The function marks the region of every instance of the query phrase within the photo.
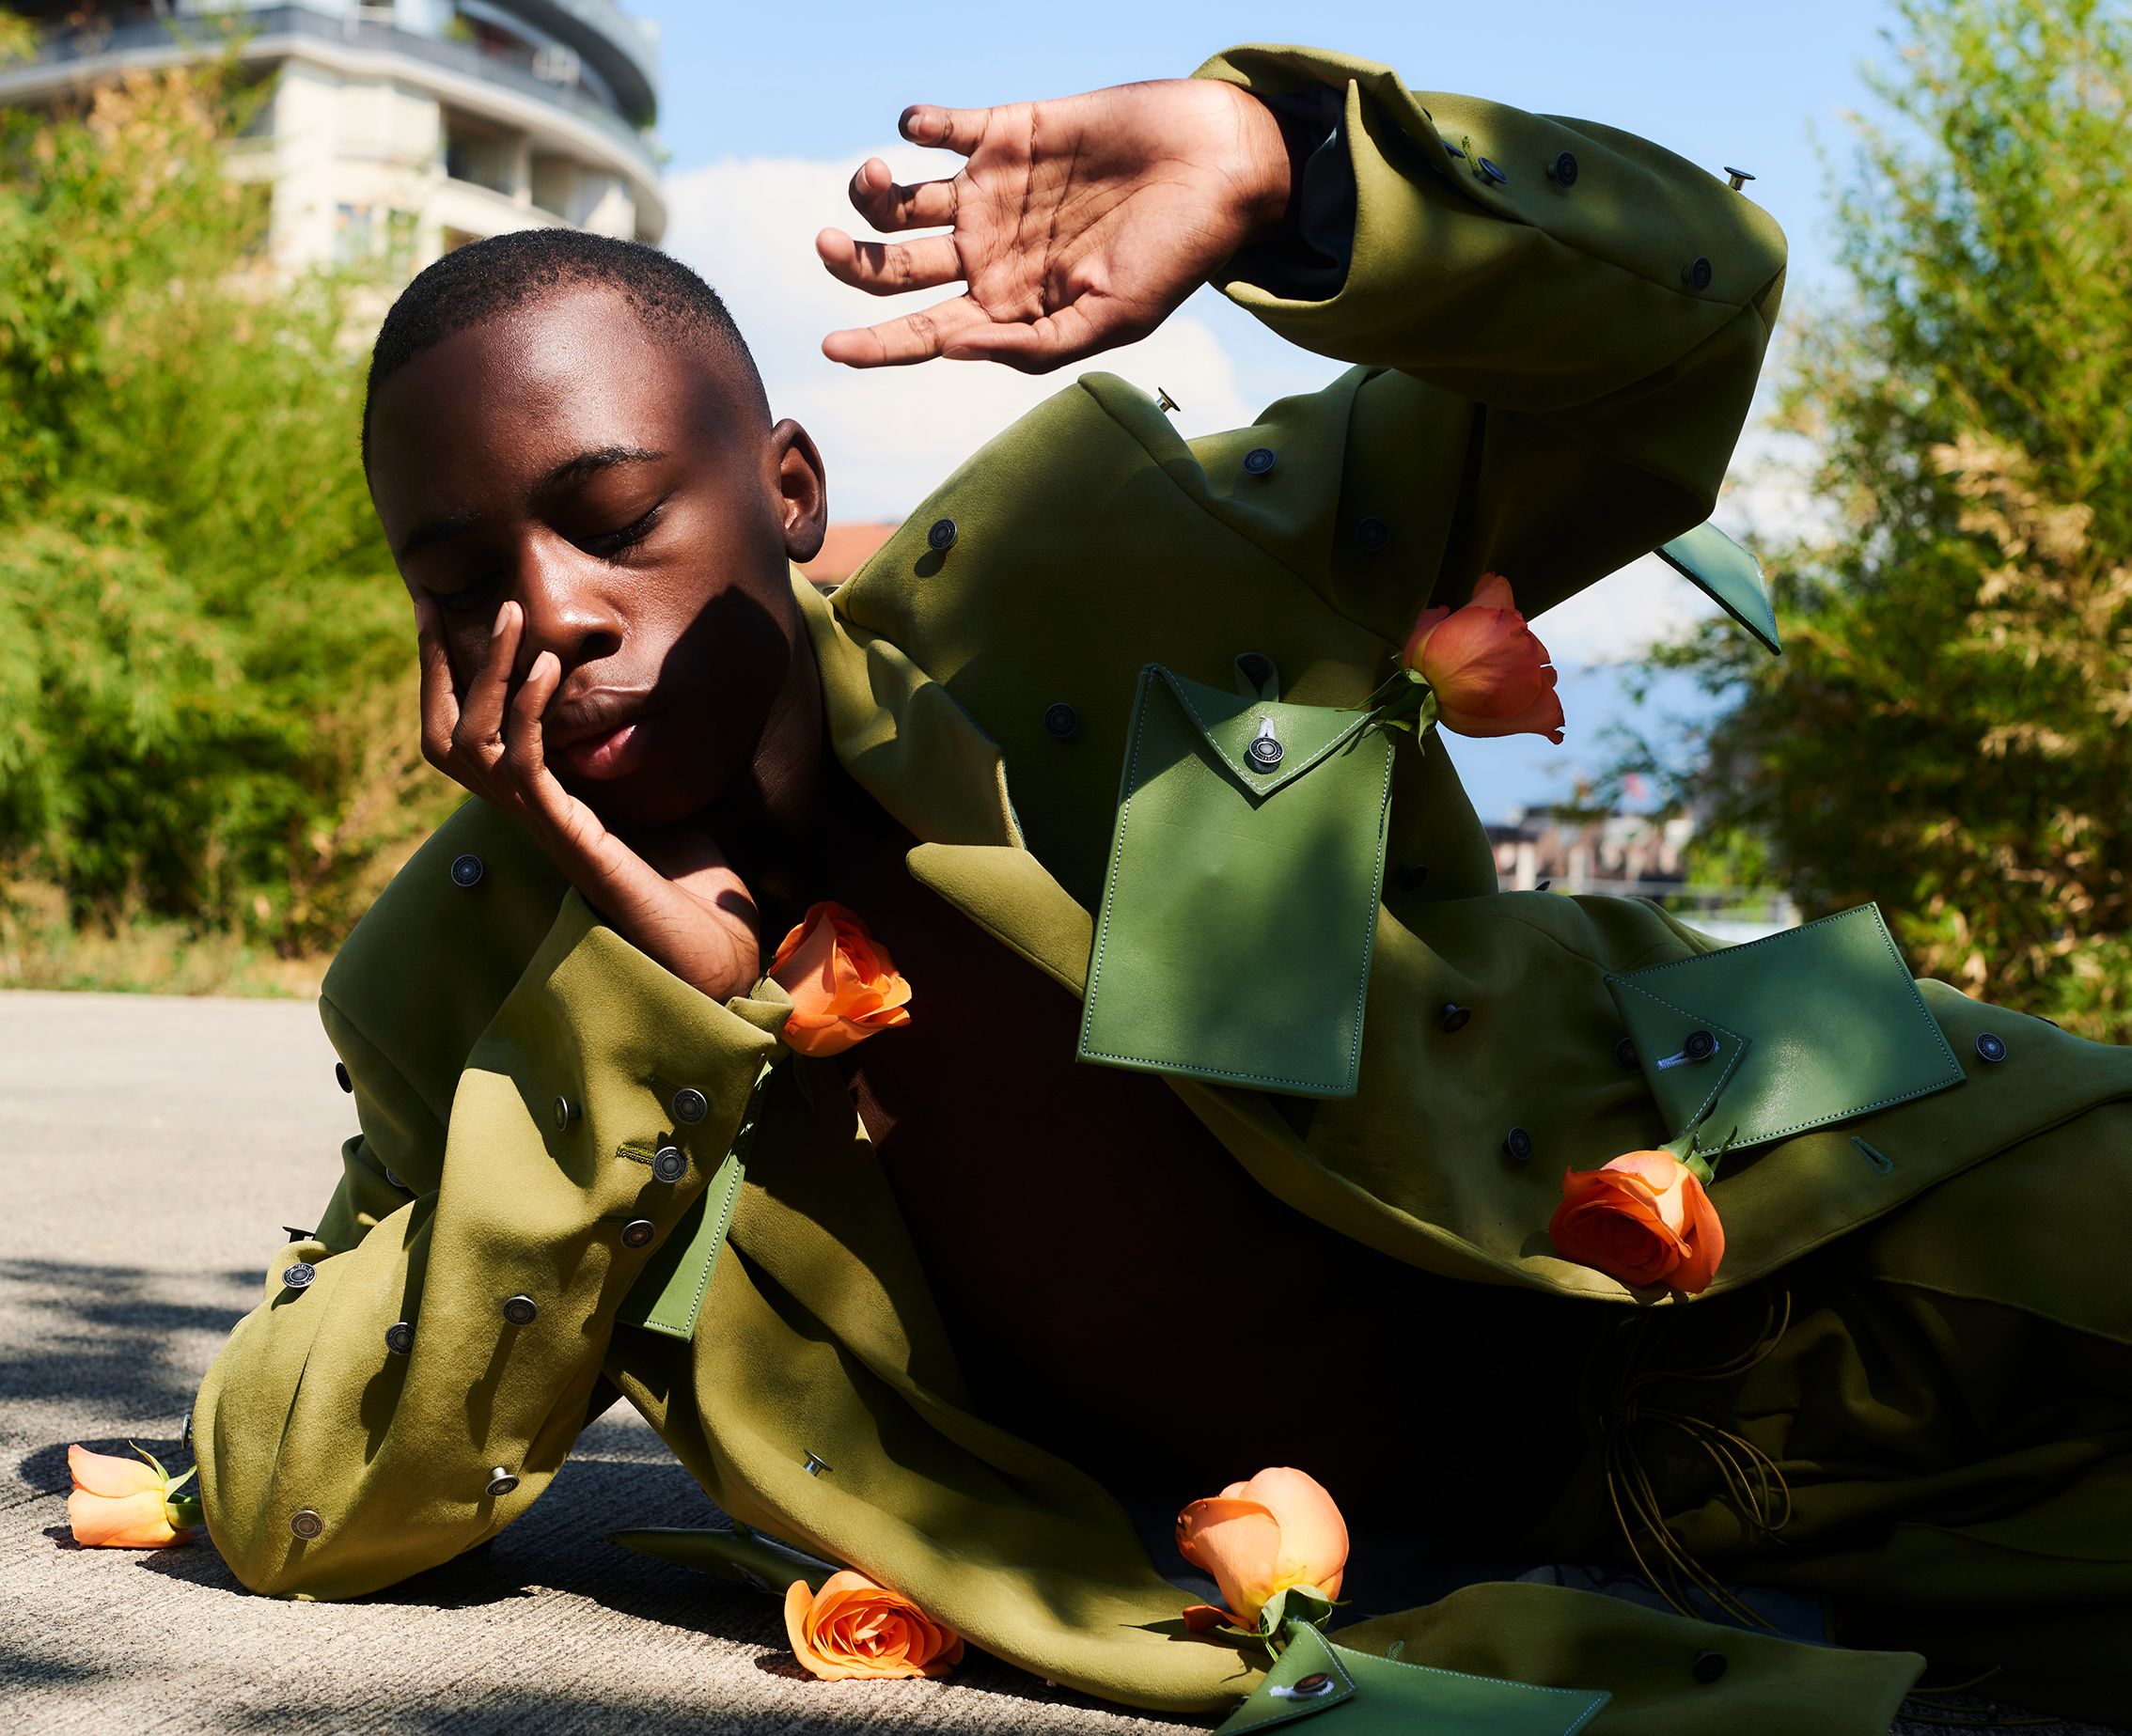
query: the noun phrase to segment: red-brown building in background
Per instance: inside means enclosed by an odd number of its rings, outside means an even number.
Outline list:
[[[889,522],[849,522],[829,524],[821,553],[801,568],[810,581],[823,589],[830,589],[853,575],[899,526]]]

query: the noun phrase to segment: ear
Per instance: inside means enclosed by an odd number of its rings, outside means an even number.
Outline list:
[[[804,564],[820,553],[825,536],[827,501],[825,472],[819,453],[808,433],[797,423],[788,419],[777,422],[770,432],[770,450],[777,494],[777,507],[787,556],[794,564]]]

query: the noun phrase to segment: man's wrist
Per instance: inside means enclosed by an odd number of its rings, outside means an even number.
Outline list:
[[[1296,149],[1279,114],[1254,95],[1237,87],[1243,140],[1240,150],[1239,179],[1245,190],[1245,204],[1254,239],[1279,227],[1289,217],[1299,164]]]

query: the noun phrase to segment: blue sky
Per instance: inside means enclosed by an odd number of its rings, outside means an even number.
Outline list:
[[[823,223],[853,227],[841,185],[865,155],[886,154],[900,180],[951,173],[952,160],[900,146],[894,119],[913,101],[973,107],[1184,72],[1234,42],[1298,39],[1389,63],[1416,88],[1466,92],[1627,128],[1712,168],[1733,164],[1758,176],[1749,192],[1784,225],[1793,247],[1789,317],[1840,289],[1822,165],[1811,141],[1847,150],[1847,112],[1871,103],[1859,68],[1889,58],[1888,5],[1804,0],[1785,9],[1626,0],[1419,7],[1324,0],[1308,7],[1165,0],[982,10],[968,5],[740,7],[689,0],[633,0],[664,32],[662,138],[670,151],[668,246],[719,286],[752,339],[778,413],[798,415],[823,445],[837,517],[900,517],[985,438],[1058,383],[948,363],[863,376],[831,367],[814,350],[823,330],[884,316],[876,303],[826,281],[808,242]],[[1562,674],[1572,734],[1560,749],[1536,740],[1459,743],[1453,754],[1484,816],[1561,796],[1607,757],[1607,725],[1654,721],[1629,707],[1614,665],[1698,618],[1697,594],[1649,557],[1540,621]],[[1260,405],[1329,379],[1334,366],[1286,348],[1211,291],[1200,292],[1152,340],[1095,363],[1180,398],[1187,434],[1246,421]],[[1738,533],[1788,508],[1785,489],[1762,481],[1751,433],[1718,516]],[[1679,683],[1660,692],[1659,707],[1692,711],[1698,702]]]

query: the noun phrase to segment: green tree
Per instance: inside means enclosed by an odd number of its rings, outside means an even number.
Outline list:
[[[234,60],[123,79],[64,112],[0,116],[0,867],[12,883],[57,885],[72,922],[109,929],[149,916],[297,953],[334,941],[447,796],[422,771],[414,736],[410,620],[370,513],[356,450],[362,361],[351,300],[377,288],[359,277],[278,274],[266,257],[266,192],[227,173],[227,145],[251,102]]]
[[[2132,28],[2121,8],[2085,0],[1904,0],[1894,64],[1873,80],[1886,117],[1861,128],[1853,170],[1837,201],[1851,293],[1844,306],[1791,310],[1792,359],[1776,422],[1811,441],[1829,524],[1786,547],[1765,550],[1787,646],[1774,661],[1716,625],[1658,661],[1695,671],[1723,702],[1684,792],[1725,826],[1764,837],[1811,915],[1878,898],[1919,970],[2101,1039],[2132,1040]]]

